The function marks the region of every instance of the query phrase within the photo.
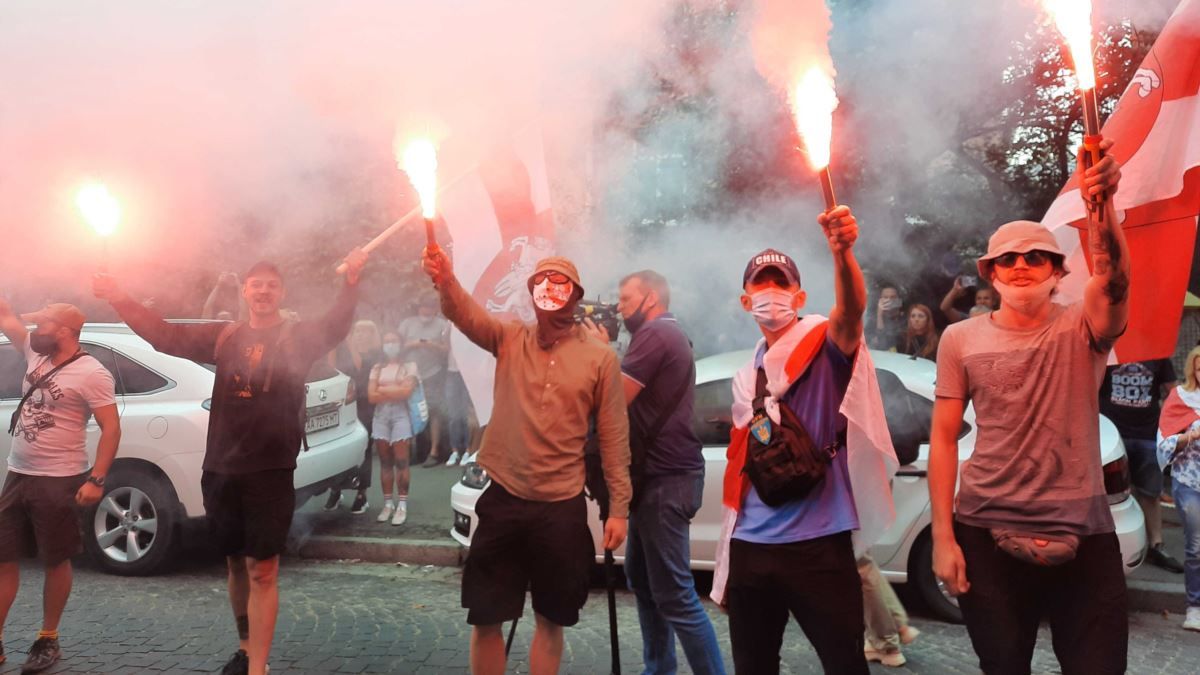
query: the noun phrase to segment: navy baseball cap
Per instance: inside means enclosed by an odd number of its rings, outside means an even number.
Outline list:
[[[743,286],[750,282],[761,272],[765,269],[773,267],[781,271],[790,282],[800,285],[800,273],[794,261],[788,256],[774,249],[768,248],[753,256],[748,262],[743,275]]]

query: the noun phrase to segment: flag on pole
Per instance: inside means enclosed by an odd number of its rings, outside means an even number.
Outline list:
[[[1183,0],[1174,12],[1103,127],[1102,134],[1116,142],[1110,153],[1122,164],[1122,180],[1114,201],[1130,248],[1132,275],[1129,327],[1114,349],[1116,360],[1121,363],[1169,357],[1174,353],[1192,262],[1200,200],[1200,0]],[[1077,175],[1071,178],[1042,220],[1054,232],[1067,257],[1068,266],[1075,271],[1090,270],[1085,209],[1077,185]],[[1089,275],[1075,273],[1064,278],[1060,288],[1059,302],[1080,301]]]
[[[460,282],[479,304],[502,320],[514,320],[532,324],[536,319],[532,302],[526,283],[539,259],[555,254],[555,231],[543,145],[539,131],[532,129],[513,138],[510,144],[500,147],[483,160],[477,169],[439,195],[440,210],[453,240],[454,271]],[[462,333],[454,329],[451,339],[452,353],[469,391],[480,424],[487,424],[492,412],[495,358],[469,341]]]

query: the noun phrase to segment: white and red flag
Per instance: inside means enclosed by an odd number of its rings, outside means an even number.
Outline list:
[[[1182,0],[1119,101],[1115,111],[1103,126],[1103,135],[1116,141],[1110,153],[1122,163],[1122,182],[1114,200],[1131,252],[1132,279],[1129,328],[1114,349],[1118,363],[1169,357],[1174,353],[1190,272],[1200,204],[1200,0]],[[1077,186],[1077,176],[1073,176],[1043,218],[1068,256],[1068,266],[1075,270],[1090,270],[1084,205]],[[1060,286],[1060,303],[1081,300],[1088,275],[1071,273]]]
[[[459,281],[481,306],[501,319],[531,323],[536,320],[532,302],[526,283],[539,259],[555,254],[555,231],[545,156],[540,131],[531,129],[512,138],[510,143],[497,147],[471,172],[447,187],[439,196],[439,207],[453,241],[454,272]],[[451,340],[453,355],[466,383],[480,424],[487,424],[492,413],[495,358],[454,329]]]

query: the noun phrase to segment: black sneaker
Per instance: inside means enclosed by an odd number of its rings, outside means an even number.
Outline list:
[[[1181,563],[1166,552],[1162,543],[1150,548],[1147,555],[1147,561],[1152,564],[1168,571],[1179,574],[1184,573],[1184,567]]]
[[[21,674],[35,673],[40,672],[48,668],[58,661],[62,654],[57,638],[43,637],[36,640],[30,650],[27,658],[21,669]]]
[[[331,489],[328,497],[323,509],[326,511],[332,511],[337,509],[340,505],[342,497],[340,489]]]
[[[358,492],[352,504],[351,511],[354,514],[361,514],[366,512],[369,506],[365,492]]]
[[[233,655],[221,671],[221,675],[247,675],[249,666],[247,653],[243,650],[239,648]]]

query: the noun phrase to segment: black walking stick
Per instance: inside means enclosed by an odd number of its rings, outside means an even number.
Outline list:
[[[604,556],[604,563],[609,616],[611,659],[611,675],[621,675],[619,644],[617,626],[614,571],[615,562],[612,550],[605,549]],[[608,513],[604,513],[601,518],[602,524],[606,523]],[[601,509],[606,511],[607,503]]]
[[[609,515],[609,493],[603,474],[598,444],[594,435],[589,436],[585,449],[586,478],[585,483],[587,497],[598,502],[599,514],[603,530]],[[621,671],[616,609],[615,586],[615,563],[613,551],[605,549],[604,554],[605,581],[608,601],[612,675],[620,675]]]

